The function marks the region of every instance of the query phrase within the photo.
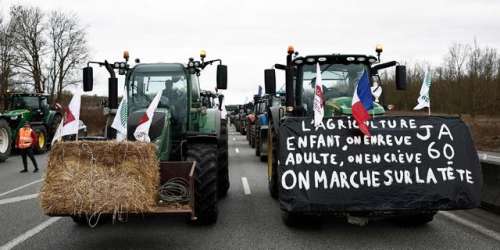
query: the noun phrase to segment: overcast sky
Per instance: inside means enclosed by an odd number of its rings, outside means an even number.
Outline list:
[[[384,44],[383,60],[426,61],[436,65],[440,63],[448,48],[454,42],[471,43],[476,37],[481,46],[500,48],[500,0],[469,0],[397,1],[382,0],[372,1],[298,1],[286,0],[282,1],[190,0],[179,1],[125,0],[118,1],[94,0],[49,0],[15,1],[1,0],[1,8],[5,14],[10,5],[17,3],[36,5],[47,11],[55,9],[75,12],[87,28],[92,58],[96,60],[120,61],[123,50],[129,50],[132,59],[140,58],[142,62],[187,62],[188,57],[198,56],[200,49],[207,50],[208,58],[221,58],[228,67],[228,80],[229,88],[226,92],[228,103],[240,103],[255,93],[259,84],[263,84],[263,69],[277,63],[284,63],[287,45],[293,45],[302,55],[326,53],[353,53],[372,54],[376,43]],[[215,66],[202,73],[202,88],[211,89],[215,88]],[[97,83],[96,92],[107,94],[106,77],[103,70],[94,69]]]

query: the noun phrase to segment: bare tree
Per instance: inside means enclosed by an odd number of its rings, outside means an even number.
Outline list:
[[[54,94],[57,93],[57,99],[59,99],[63,89],[67,86],[77,83],[80,80],[73,74],[76,68],[88,58],[88,48],[85,29],[79,25],[79,18],[74,14],[70,14],[58,11],[53,11],[50,15],[48,25],[49,46],[51,51],[51,60],[49,68],[49,79],[50,83],[49,92],[52,100],[53,100]]]
[[[6,104],[6,100],[7,92],[11,83],[10,80],[14,73],[13,70],[13,66],[15,62],[14,47],[15,46],[13,37],[12,36],[12,22],[0,19],[0,108]]]
[[[45,26],[43,22],[44,16],[43,12],[39,7],[35,7],[18,5],[13,5],[10,10],[11,21],[13,22],[13,35],[16,45],[16,52],[19,62],[16,66],[17,66],[22,74],[27,77],[32,79],[34,87],[36,92],[40,93],[44,92],[46,79],[42,71],[43,65],[43,57],[45,53],[46,45],[46,41],[43,34],[45,29]]]
[[[454,43],[448,50],[448,54],[445,58],[447,75],[450,79],[461,79],[464,73],[465,64],[470,53],[470,46],[465,44],[458,43]]]

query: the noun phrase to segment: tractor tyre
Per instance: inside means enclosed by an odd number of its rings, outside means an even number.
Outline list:
[[[61,114],[57,113],[56,113],[53,118],[51,124],[48,124],[49,129],[48,134],[49,132],[49,138],[52,139],[55,134],[60,123],[62,119],[62,118]]]
[[[260,137],[260,132],[256,132],[259,133],[254,137],[255,139],[255,143],[254,141],[255,147],[255,155],[259,157],[261,153],[260,150],[261,152]]]
[[[228,164],[229,160],[228,151],[228,146],[227,123],[221,123],[221,139],[219,140],[218,157],[217,181],[217,189],[218,197],[221,198],[226,196],[230,186],[229,175]]]
[[[277,158],[277,146],[278,148],[277,141],[278,139],[271,122],[268,137],[268,187],[271,197],[278,200],[278,187]]]
[[[250,144],[252,148],[255,148],[256,146],[256,134],[255,127],[252,128],[252,133],[250,139]]]
[[[37,127],[32,128],[35,132],[37,136],[37,142],[34,146],[34,152],[37,154],[45,153],[47,150],[47,144],[48,139],[47,130],[45,127],[41,126]]]
[[[186,154],[186,160],[196,162],[195,175],[194,177],[195,181],[195,214],[197,218],[196,223],[204,225],[212,224],[216,222],[218,217],[217,198],[217,145],[205,143],[196,143],[188,146]]]
[[[9,125],[6,120],[0,119],[0,162],[3,162],[7,160],[7,159],[10,155],[13,143],[12,140],[12,133]]]

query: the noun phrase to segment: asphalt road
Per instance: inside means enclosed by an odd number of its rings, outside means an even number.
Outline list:
[[[13,156],[6,162],[0,164],[0,248],[9,247],[16,249],[204,249],[321,249],[344,248],[389,249],[393,248],[450,249],[500,249],[500,216],[478,209],[466,211],[439,213],[430,224],[420,227],[406,227],[386,221],[374,221],[363,227],[349,224],[344,219],[328,218],[319,225],[306,225],[296,228],[286,227],[282,222],[278,203],[268,195],[266,180],[266,165],[259,161],[243,136],[231,131],[229,136],[230,152],[230,172],[231,186],[228,196],[219,203],[219,221],[214,226],[197,226],[187,223],[186,217],[159,217],[131,218],[125,223],[106,224],[93,229],[74,224],[70,218],[53,219],[44,215],[40,209],[38,199],[33,197],[40,190],[42,173],[20,173],[21,161],[19,156]],[[46,154],[37,156],[43,174],[47,159]],[[245,191],[242,182],[242,177],[246,177],[249,189]],[[33,183],[23,188],[15,189],[29,183]]]

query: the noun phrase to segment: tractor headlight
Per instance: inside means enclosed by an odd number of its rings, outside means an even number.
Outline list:
[[[10,119],[13,120],[17,120],[18,118],[18,116],[11,116]]]

